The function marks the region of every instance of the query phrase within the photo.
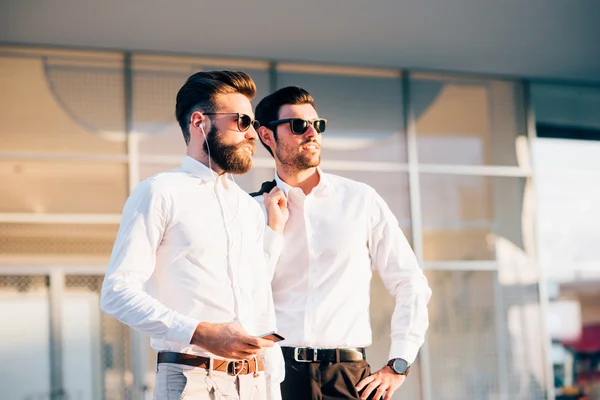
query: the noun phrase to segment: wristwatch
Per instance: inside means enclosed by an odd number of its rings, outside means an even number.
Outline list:
[[[411,364],[405,360],[401,358],[397,358],[390,360],[387,364],[396,374],[406,376],[408,375],[410,370]]]

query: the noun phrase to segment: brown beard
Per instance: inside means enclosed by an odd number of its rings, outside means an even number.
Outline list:
[[[221,139],[221,135],[217,128],[213,125],[207,135],[204,145],[204,149],[213,161],[225,172],[233,174],[243,174],[248,172],[252,166],[252,156],[241,148],[250,145],[254,151],[255,145],[253,140],[245,140],[236,144],[227,145],[222,143]]]
[[[292,147],[285,145],[279,141],[277,141],[275,152],[280,162],[288,168],[295,170],[300,171],[319,166],[320,164],[320,153],[316,160],[306,155],[298,154],[293,154],[294,150]],[[303,146],[311,142],[318,143],[313,140],[309,140],[299,145]]]

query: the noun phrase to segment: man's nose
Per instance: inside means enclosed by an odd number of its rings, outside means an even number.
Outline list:
[[[318,133],[314,127],[315,126],[311,123],[310,123],[307,128],[303,135],[304,136],[308,138],[313,137],[315,137]]]
[[[249,140],[256,140],[258,139],[258,135],[254,127],[250,127],[245,133],[245,138]]]

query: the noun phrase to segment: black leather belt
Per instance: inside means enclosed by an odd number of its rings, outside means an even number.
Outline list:
[[[366,352],[364,348],[347,348],[325,349],[302,347],[282,347],[283,354],[286,359],[291,359],[297,362],[302,363],[307,362],[314,363],[329,362],[333,363],[342,362],[353,362],[366,360]]]

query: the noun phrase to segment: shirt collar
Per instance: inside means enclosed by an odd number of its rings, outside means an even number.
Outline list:
[[[315,188],[310,193],[324,193],[333,192],[334,188],[331,182],[328,178],[322,171],[320,167],[317,167],[317,172],[320,178],[319,182]],[[290,189],[294,188],[288,184],[281,179],[276,170],[275,175],[275,180],[278,186],[284,193],[287,197]]]
[[[277,185],[284,193],[287,197],[289,191],[292,187],[283,181],[279,176],[276,170],[275,173],[275,180]]]
[[[189,156],[186,156],[181,167],[182,170],[200,179],[205,182],[213,182],[217,180],[221,181],[226,188],[228,187],[228,183],[227,174],[218,175],[218,174],[199,161]]]

